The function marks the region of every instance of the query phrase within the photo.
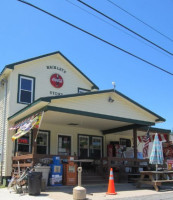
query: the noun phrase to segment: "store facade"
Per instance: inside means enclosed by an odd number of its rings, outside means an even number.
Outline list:
[[[58,155],[63,157],[68,156],[76,156],[80,159],[100,159],[108,156],[108,145],[112,143],[126,144],[126,146],[134,148],[134,155],[137,156],[137,136],[145,133],[137,130],[143,127],[147,127],[155,125],[157,123],[166,121],[162,117],[145,108],[114,89],[101,91],[100,89],[60,52],[52,53],[12,64],[5,67],[0,76],[1,85],[0,90],[0,104],[1,112],[0,126],[1,162],[1,175],[4,177],[11,175],[12,167],[12,157],[22,155],[32,154],[41,155]],[[40,114],[41,118],[39,122],[39,126],[34,127],[21,136],[16,138],[12,142],[12,139],[20,126],[25,124],[29,120]]]

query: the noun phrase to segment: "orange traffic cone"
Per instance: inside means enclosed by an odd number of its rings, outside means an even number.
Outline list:
[[[108,190],[106,194],[112,195],[116,195],[118,193],[115,192],[114,179],[113,173],[113,169],[111,167],[110,172],[109,181]]]

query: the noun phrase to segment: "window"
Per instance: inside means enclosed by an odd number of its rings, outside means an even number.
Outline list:
[[[83,93],[90,92],[90,90],[82,88],[78,88],[78,93]]]
[[[89,136],[79,135],[79,157],[82,158],[88,158],[89,156]]]
[[[93,137],[91,138],[90,153],[90,157],[95,158],[100,158],[102,155],[102,137]]]
[[[37,154],[49,154],[50,152],[50,132],[48,131],[42,131],[40,130],[37,137]],[[17,139],[15,148],[15,152],[31,153],[32,151],[32,142],[33,144],[32,138],[33,138],[31,133],[32,131],[31,129],[31,132],[29,132],[22,136],[21,138]]]
[[[34,92],[35,78],[21,75],[19,75],[18,93],[18,103],[29,104],[33,102],[34,98]]]
[[[71,136],[62,135],[58,135],[58,155],[71,155]]]
[[[49,134],[51,133],[44,131],[39,131],[37,138],[37,154],[49,154],[49,148],[50,144],[49,146],[50,137]]]
[[[17,147],[16,151],[19,152],[23,152],[30,153],[31,151],[31,133],[30,132],[24,135],[20,138],[17,140]]]
[[[78,142],[79,142],[78,146],[79,150],[78,149],[79,154],[79,158],[91,158],[95,159],[96,158],[98,159],[102,157],[102,147],[103,149],[102,145],[103,141],[102,142],[102,137],[98,136],[81,135],[78,135]]]

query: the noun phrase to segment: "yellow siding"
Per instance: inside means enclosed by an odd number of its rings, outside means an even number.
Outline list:
[[[75,70],[68,62],[66,62],[58,56],[56,55],[52,55],[54,56],[47,57],[18,65],[15,68],[12,74],[11,79],[11,85],[10,85],[12,93],[10,98],[14,100],[10,102],[10,116],[27,105],[19,104],[17,104],[18,79],[19,74],[27,76],[35,77],[35,100],[41,97],[54,96],[51,92],[55,92],[59,93],[66,94],[78,93],[78,87],[84,88],[90,90],[91,90],[91,83],[89,83],[86,79],[82,77],[80,73]],[[53,87],[50,83],[50,75],[57,73],[61,75],[64,81],[62,88],[57,88]],[[47,69],[47,66],[55,66],[63,68],[66,72],[67,73],[63,73],[62,71],[55,69]]]
[[[112,93],[112,97],[115,101],[112,103],[108,102],[108,97],[109,99],[110,94],[100,94],[85,96],[81,97],[77,97],[59,100],[53,100],[51,104],[51,105],[70,109],[79,110],[88,112],[99,113],[99,114],[115,116],[125,118],[134,119],[144,121],[148,121],[155,122],[155,117],[147,112],[143,110],[131,103],[117,95]]]
[[[77,153],[77,140],[78,134],[93,135],[99,136],[103,136],[101,132],[96,130],[80,128],[76,127],[62,126],[51,124],[42,124],[40,129],[43,130],[49,130],[51,132],[50,135],[50,145],[51,143],[50,150],[50,154],[57,154],[58,152],[58,135],[66,135],[71,136],[72,142],[71,140],[72,145],[71,149],[72,153],[73,156],[74,152]]]

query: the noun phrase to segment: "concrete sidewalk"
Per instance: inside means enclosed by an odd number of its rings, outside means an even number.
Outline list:
[[[118,195],[106,195],[107,189],[107,185],[103,184],[104,185],[92,185],[82,186],[85,187],[87,192],[87,196],[86,196],[88,200],[104,200],[121,199],[125,200],[136,199],[165,199],[164,196],[169,195],[173,196],[173,185],[170,185],[162,186],[160,192],[156,192],[151,186],[142,187],[142,189],[137,189],[135,185],[128,183],[123,183],[121,184],[116,184],[115,186],[117,194]],[[50,200],[73,200],[73,186],[60,186],[58,187],[48,187],[45,192],[40,192],[42,193],[38,196],[32,196],[27,194],[29,193],[23,194],[16,194],[15,192],[11,192],[6,188],[0,189],[0,199],[7,200],[33,200],[37,199]],[[159,197],[163,196],[162,197],[164,198],[157,198]]]

